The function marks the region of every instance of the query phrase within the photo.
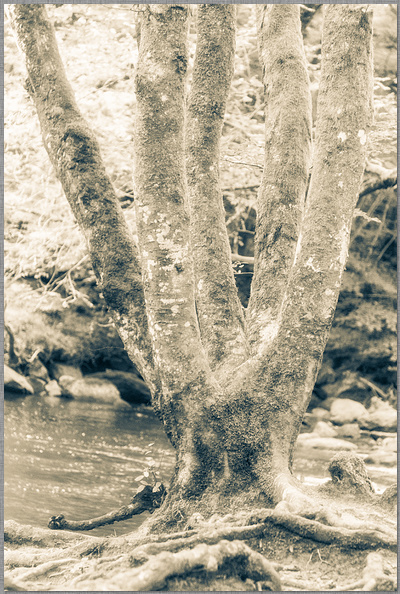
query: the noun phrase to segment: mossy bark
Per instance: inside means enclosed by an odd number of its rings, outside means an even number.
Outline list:
[[[187,128],[187,170],[191,244],[193,256],[196,288],[196,304],[202,338],[212,369],[222,373],[225,366],[230,370],[233,366],[243,363],[248,354],[243,312],[237,293],[231,262],[231,252],[226,227],[219,176],[220,140],[226,105],[232,77],[235,51],[236,7],[232,5],[205,4],[198,7],[197,16],[197,46],[190,94],[188,99]]]
[[[54,29],[48,18],[45,5],[16,4],[7,6],[7,13],[24,57],[27,74],[26,86],[36,108],[40,123],[43,142],[69,203],[85,237],[100,290],[103,294],[129,354],[143,376],[152,386],[155,382],[153,371],[153,356],[148,331],[140,269],[137,250],[101,158],[99,146],[95,136],[82,116],[76,103],[73,91],[67,79],[57,45]]]
[[[296,5],[257,5],[260,59],[262,63],[265,95],[265,151],[263,176],[257,199],[257,217],[255,251],[255,265],[247,316],[251,344],[255,352],[274,340],[280,322],[282,302],[292,265],[302,219],[305,195],[311,160],[311,93],[300,23],[300,7]]]

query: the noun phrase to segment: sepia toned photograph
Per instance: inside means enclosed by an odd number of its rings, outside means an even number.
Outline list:
[[[397,3],[217,3],[7,3],[4,16],[4,590],[40,592],[273,591],[316,592],[397,591]]]

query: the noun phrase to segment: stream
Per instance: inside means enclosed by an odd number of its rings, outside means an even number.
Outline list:
[[[32,396],[16,398],[6,394],[4,405],[4,438],[5,442],[4,489],[5,520],[11,519],[23,524],[46,527],[51,515],[63,514],[69,520],[80,520],[99,516],[128,503],[139,485],[136,479],[149,469],[150,463],[166,486],[173,470],[175,456],[159,421],[148,406],[133,407],[123,404],[119,407],[66,399]],[[302,448],[295,461],[294,473],[308,484],[317,484],[328,477],[327,466],[333,451]],[[92,530],[93,535],[121,535],[136,529],[147,515],[146,513],[127,520]],[[396,468],[368,465],[368,471],[377,490],[381,491],[396,480]],[[364,441],[359,444],[359,452],[367,452],[370,446]]]

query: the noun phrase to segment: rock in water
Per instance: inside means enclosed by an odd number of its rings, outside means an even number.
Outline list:
[[[365,415],[360,420],[360,426],[365,429],[395,432],[397,429],[397,411],[386,402],[377,397],[373,397],[371,400],[371,404]]]
[[[367,411],[363,404],[349,399],[342,398],[337,398],[332,402],[330,410],[331,414],[331,421],[337,424],[342,425],[347,423],[351,423],[356,420],[358,420],[366,415],[367,415]]]
[[[332,437],[320,437],[314,433],[305,433],[298,436],[297,445],[300,447],[314,448],[323,450],[323,449],[336,451],[339,450],[348,450],[348,451],[357,449],[356,445],[348,441]]]
[[[6,365],[4,365],[4,388],[9,391],[22,394],[33,394],[34,391],[29,381],[23,376],[19,374],[14,370]]]
[[[93,401],[108,404],[117,404],[121,402],[120,393],[113,383],[105,379],[95,378],[89,376],[78,379],[68,376],[62,376],[59,380],[59,384],[61,388],[63,396],[71,397],[77,400],[88,401]]]
[[[70,376],[77,379],[82,378],[83,376],[79,368],[69,365],[62,363],[57,362],[53,362],[51,366],[51,373],[53,377],[57,380],[63,376]]]
[[[58,397],[62,396],[62,393],[61,389],[56,380],[52,380],[46,384],[45,388],[45,392],[50,396],[54,397]]]
[[[326,422],[322,421],[318,421],[315,426],[313,432],[316,436],[321,437],[337,437],[338,435],[337,431],[333,427],[332,425]]]
[[[100,380],[106,380],[112,383],[118,390],[122,399],[132,404],[151,404],[151,396],[150,391],[145,382],[136,375],[132,373],[115,370],[106,370],[106,371],[93,374],[85,377],[88,378],[96,378]]]

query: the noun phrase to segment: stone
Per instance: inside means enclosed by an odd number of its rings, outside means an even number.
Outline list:
[[[337,432],[333,426],[329,423],[322,421],[318,421],[315,426],[313,432],[316,436],[323,437],[337,437]]]
[[[371,400],[371,404],[365,415],[360,420],[360,426],[365,429],[372,430],[377,430],[393,432],[397,431],[397,411],[386,402],[375,396]]]
[[[330,408],[331,416],[331,422],[341,425],[355,421],[366,415],[367,411],[363,404],[349,399],[337,398],[332,403]]]
[[[63,376],[69,376],[74,378],[79,379],[83,377],[82,373],[79,368],[75,367],[74,366],[56,362],[53,362],[51,368],[51,373],[54,379],[59,380]]]
[[[386,451],[382,449],[377,450],[372,452],[365,458],[365,462],[371,464],[387,466],[396,466],[397,462],[397,453],[389,451]]]
[[[13,392],[23,394],[33,394],[34,392],[33,388],[29,381],[24,377],[8,366],[4,364],[4,389]]]
[[[301,447],[314,448],[318,449],[337,450],[356,450],[357,446],[350,442],[336,438],[330,437],[321,437],[317,436],[313,433],[305,433],[298,436],[297,444]]]
[[[388,507],[394,509],[397,505],[397,485],[396,483],[386,488],[386,489],[382,494],[380,498],[380,504]]]
[[[45,392],[46,392],[48,396],[57,397],[58,397],[62,396],[62,392],[60,387],[57,381],[55,380],[51,380],[46,384],[45,388]]]
[[[359,425],[356,423],[346,423],[343,425],[339,426],[339,424],[336,428],[337,434],[338,437],[351,438],[356,438],[360,437],[361,433]]]
[[[397,452],[397,438],[395,437],[388,437],[383,439],[381,445],[384,450],[393,452]]]
[[[151,394],[149,389],[145,382],[136,375],[132,373],[115,370],[105,370],[107,371],[88,375],[86,378],[97,378],[100,380],[106,380],[112,383],[117,388],[122,399],[132,404],[151,404]]]
[[[311,415],[318,419],[322,421],[328,421],[330,418],[330,412],[327,410],[323,408],[318,407],[313,409],[312,408]]]
[[[61,388],[62,395],[68,397],[83,401],[93,401],[106,404],[117,404],[121,402],[120,393],[113,383],[105,379],[95,378],[88,376],[76,379],[70,376],[62,376],[59,380],[59,384]]]

